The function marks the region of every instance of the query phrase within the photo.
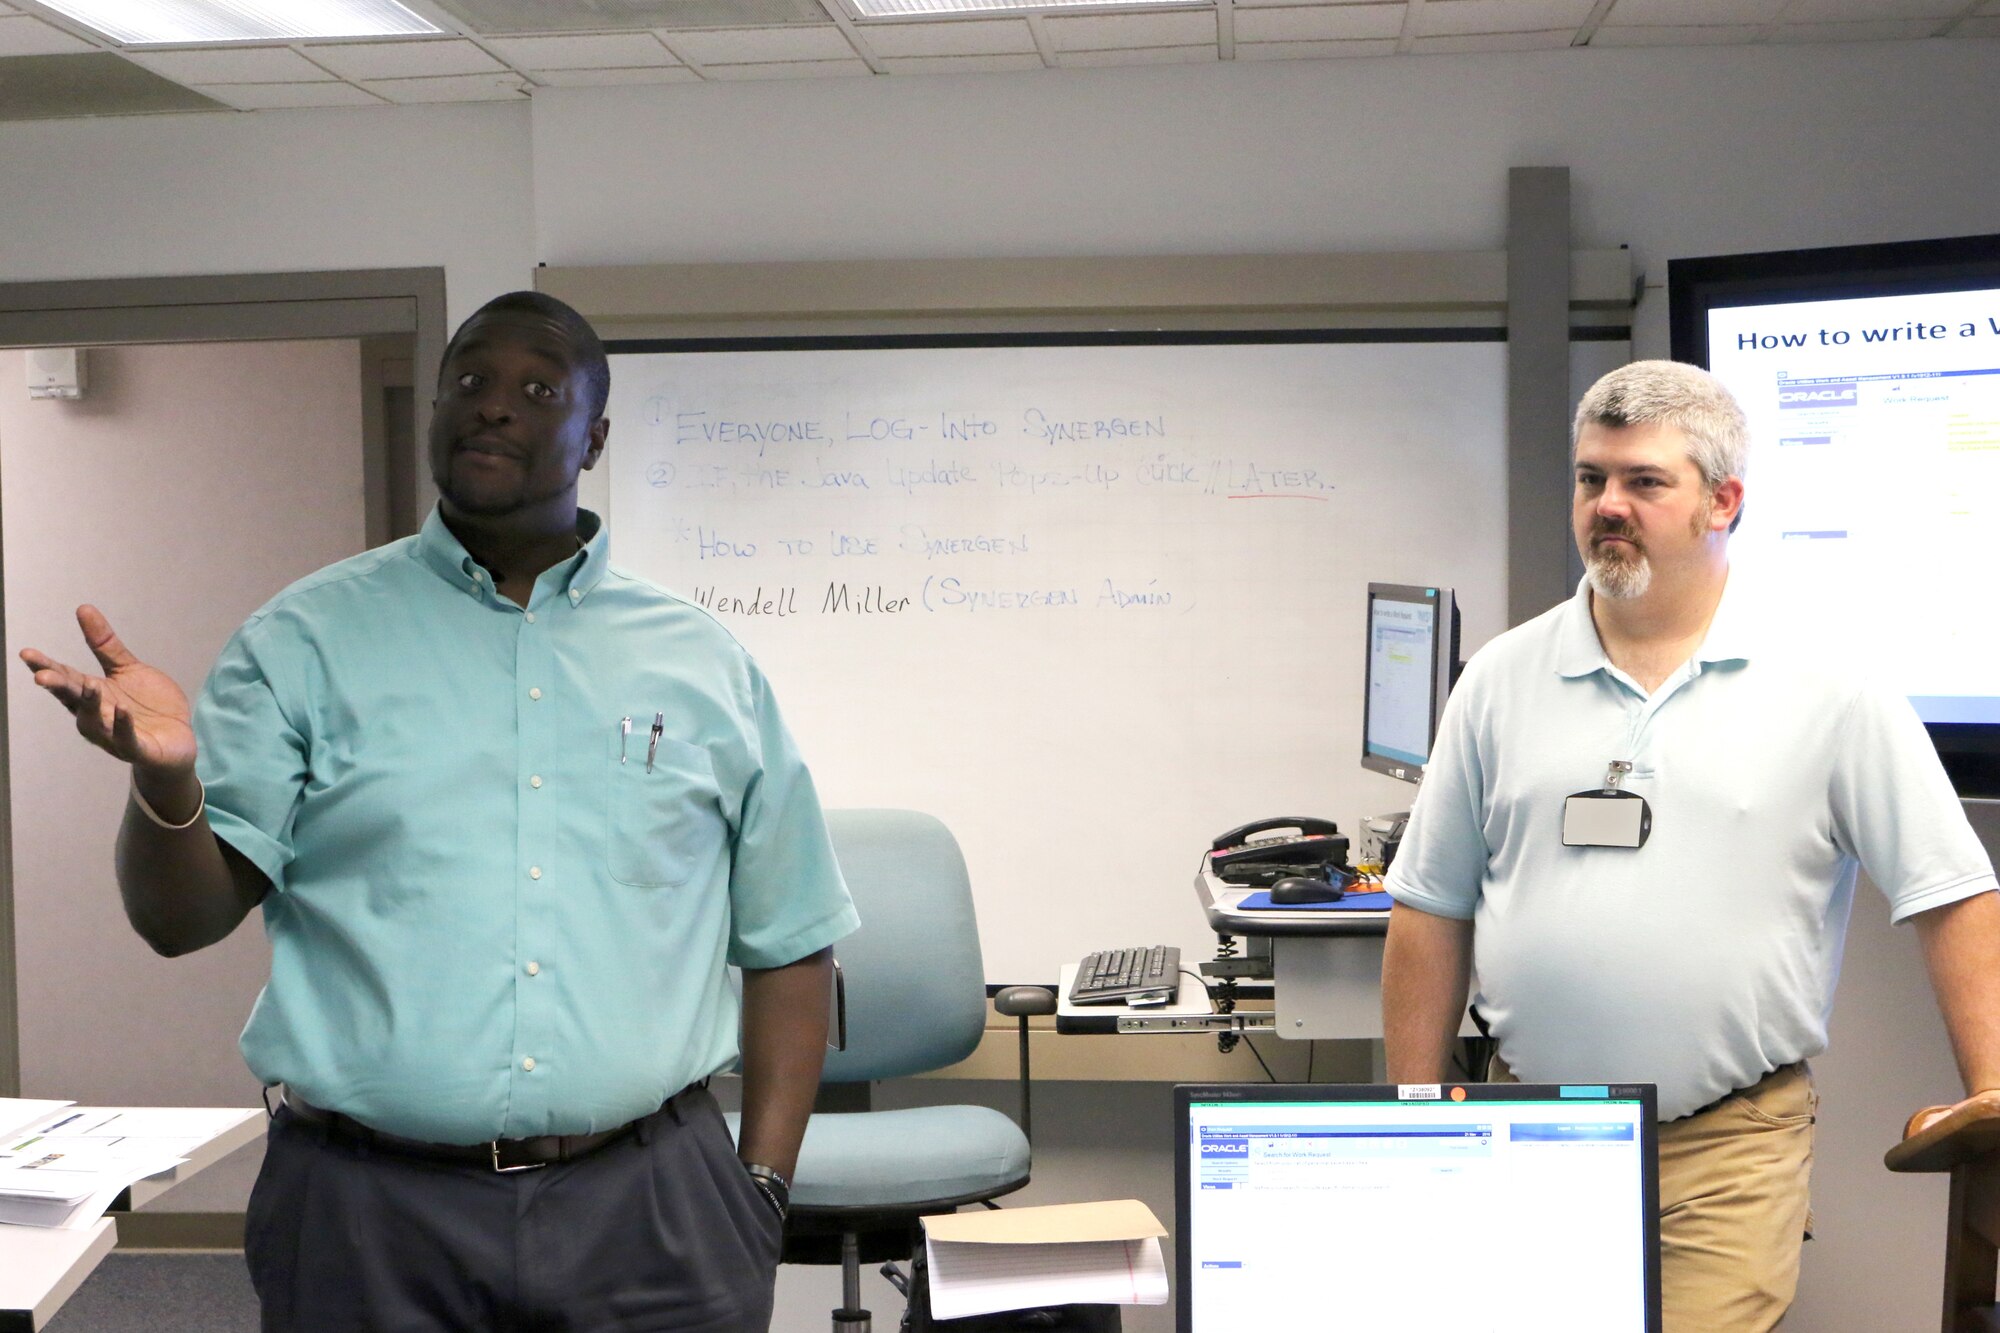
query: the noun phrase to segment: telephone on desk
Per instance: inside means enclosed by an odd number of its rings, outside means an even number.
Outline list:
[[[1348,863],[1349,842],[1333,821],[1305,816],[1280,816],[1234,828],[1214,838],[1208,857],[1209,869],[1223,882],[1268,889],[1272,905],[1290,906],[1339,901],[1357,878]]]

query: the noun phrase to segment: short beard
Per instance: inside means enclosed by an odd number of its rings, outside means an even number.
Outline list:
[[[1591,586],[1596,593],[1611,600],[1632,600],[1645,595],[1650,588],[1653,572],[1649,560],[1642,550],[1634,547],[1628,555],[1611,553],[1610,548],[1593,546],[1586,560],[1586,572]],[[1714,509],[1713,494],[1705,494],[1690,524],[1690,534],[1698,538],[1706,532]],[[1593,538],[1601,534],[1593,532]]]
[[[1635,551],[1628,557],[1612,555],[1598,547],[1586,561],[1586,572],[1591,587],[1597,594],[1612,600],[1624,601],[1639,598],[1649,590],[1652,578],[1651,564],[1643,554]]]

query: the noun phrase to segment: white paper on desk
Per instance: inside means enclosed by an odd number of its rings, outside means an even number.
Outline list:
[[[260,1111],[229,1108],[84,1108],[53,1120],[66,1122],[45,1128],[46,1140],[80,1147],[88,1145],[113,1153],[178,1162],[194,1155],[203,1146]]]
[[[1168,1281],[1158,1238],[1035,1244],[983,1244],[926,1239],[931,1305],[935,1318],[948,1319],[1020,1308],[1077,1303],[1164,1305],[1168,1297]]]
[[[0,1098],[0,1140],[12,1136],[10,1142],[0,1142],[0,1150],[26,1135],[19,1132],[30,1126],[39,1124],[58,1117],[53,1114],[73,1104],[67,1101],[28,1099]]]
[[[199,1144],[223,1134],[243,1120],[246,1110],[237,1108],[177,1107],[117,1108],[81,1107],[79,1120],[49,1132],[98,1138],[124,1138],[160,1141],[179,1140]]]
[[[76,1225],[78,1218],[100,1216],[121,1191],[140,1179],[174,1169],[183,1159],[149,1144],[106,1144],[85,1138],[35,1136],[24,1150],[0,1152],[0,1221],[26,1225],[57,1227]]]

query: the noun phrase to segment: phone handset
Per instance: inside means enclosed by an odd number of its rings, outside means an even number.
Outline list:
[[[1315,817],[1295,816],[1279,816],[1256,821],[1229,830],[1219,835],[1212,842],[1211,851],[1222,851],[1241,846],[1251,840],[1255,835],[1290,829],[1297,837],[1336,836],[1340,832],[1334,821]]]

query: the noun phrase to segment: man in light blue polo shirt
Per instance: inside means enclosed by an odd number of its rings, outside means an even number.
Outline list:
[[[1474,971],[1478,1006],[1499,1043],[1494,1076],[1537,1082],[1657,1082],[1660,1093],[1662,1289],[1669,1333],[1732,1333],[1773,1327],[1796,1290],[1816,1100],[1803,1062],[1822,1050],[1858,868],[1888,896],[1893,920],[1914,922],[1967,1090],[2000,1088],[2000,903],[1993,872],[1909,703],[1855,678],[1836,651],[1773,641],[1726,561],[1727,537],[1742,513],[1747,442],[1742,412],[1719,382],[1691,366],[1641,361],[1606,376],[1582,400],[1575,419],[1573,528],[1588,572],[1574,599],[1497,638],[1471,660],[1452,696],[1388,888],[1395,900],[1382,979],[1389,1077],[1401,1083],[1440,1082]],[[1634,818],[1643,800],[1650,833],[1638,847]]]
[[[241,1043],[253,1072],[286,1090],[248,1217],[247,1252],[269,1329],[763,1329],[790,1177],[816,1085],[827,1031],[828,946],[856,925],[811,782],[755,663],[700,609],[612,565],[601,523],[576,507],[576,479],[605,446],[608,370],[598,338],[568,306],[529,292],[490,302],[456,333],[441,368],[429,453],[442,500],[418,535],[334,565],[289,587],[251,617],[224,650],[193,713],[172,681],[135,659],[90,607],[78,615],[103,674],[77,672],[32,649],[22,655],[90,740],[132,765],[133,794],[119,841],[118,877],[134,927],[163,954],[218,941],[260,903],[274,961]],[[736,1061],[741,1023],[744,1115],[740,1146],[732,1146],[705,1080]],[[743,969],[741,1008],[727,975]]]

